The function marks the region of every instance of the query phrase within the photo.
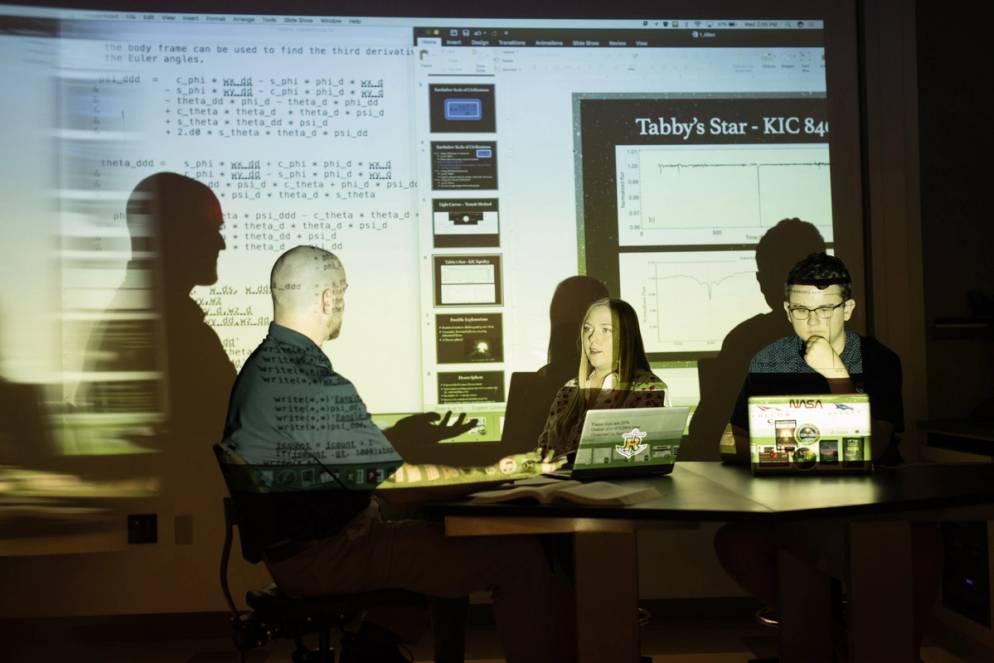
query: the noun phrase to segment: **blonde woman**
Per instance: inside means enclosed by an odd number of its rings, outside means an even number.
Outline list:
[[[593,303],[587,311],[581,326],[579,341],[581,352],[577,377],[570,380],[558,392],[551,406],[545,427],[537,442],[544,457],[559,457],[576,451],[586,411],[590,409],[657,407],[669,405],[666,384],[653,373],[645,354],[636,312],[627,302],[619,299],[602,299]]]

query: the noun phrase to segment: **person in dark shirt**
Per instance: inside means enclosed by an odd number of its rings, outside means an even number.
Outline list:
[[[418,520],[389,521],[380,516],[379,501],[371,491],[404,463],[394,446],[429,445],[466,431],[476,422],[433,423],[438,415],[414,415],[381,432],[373,423],[353,383],[337,373],[320,346],[341,333],[347,282],[344,268],[336,256],[317,247],[299,246],[288,251],[275,262],[270,280],[275,313],[266,338],[243,366],[231,394],[223,445],[229,462],[249,467],[260,492],[276,493],[274,525],[263,557],[278,586],[288,594],[302,596],[369,591],[388,588],[407,589],[435,597],[458,598],[478,590],[492,590],[497,623],[508,662],[573,660],[575,650],[568,586],[553,575],[540,543],[529,537],[446,538],[440,523]]]
[[[722,440],[722,457],[728,462],[749,464],[750,456],[747,406],[749,397],[858,393],[866,393],[870,399],[872,456],[877,466],[901,463],[897,434],[903,431],[902,372],[898,356],[876,339],[862,336],[845,328],[856,307],[850,274],[842,261],[823,252],[811,254],[792,268],[786,280],[784,308],[796,334],[772,342],[754,356],[731,419],[730,441]],[[840,578],[845,576],[845,532],[832,526],[791,523],[782,526],[730,523],[717,530],[714,545],[723,568],[748,592],[765,602],[775,614],[778,602],[777,550],[786,549],[819,569]],[[916,636],[919,644],[936,595],[941,569],[941,548],[935,523],[915,524],[911,527]]]
[[[850,275],[842,261],[825,253],[814,253],[799,263],[789,273],[785,288],[784,309],[796,334],[775,341],[758,352],[752,360],[731,418],[731,434],[734,439],[734,454],[730,453],[733,445],[722,443],[723,460],[735,462],[749,463],[748,398],[755,396],[794,395],[838,393],[866,393],[870,398],[872,422],[871,441],[874,462],[891,465],[901,462],[897,435],[903,431],[902,374],[900,361],[896,354],[875,339],[861,336],[845,327],[855,308]]]

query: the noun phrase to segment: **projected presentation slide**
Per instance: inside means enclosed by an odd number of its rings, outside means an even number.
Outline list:
[[[0,191],[7,221],[0,225],[0,270],[11,287],[0,305],[0,482],[7,514],[42,514],[40,532],[66,532],[81,523],[120,527],[122,518],[108,519],[101,499],[154,497],[165,485],[177,514],[201,513],[200,505],[216,504],[217,468],[202,454],[223,437],[228,399],[238,371],[267,334],[273,317],[269,270],[282,252],[301,244],[322,247],[341,258],[349,283],[340,335],[322,346],[337,373],[351,381],[377,426],[388,426],[411,413],[452,410],[480,420],[449,447],[498,441],[513,373],[533,373],[556,361],[578,331],[558,318],[557,286],[575,276],[588,276],[636,307],[654,370],[668,383],[671,403],[694,407],[700,399],[699,361],[715,356],[728,330],[770,310],[756,283],[756,247],[781,218],[796,217],[813,226],[830,247],[836,236],[858,236],[858,218],[833,214],[832,203],[859,189],[858,172],[831,179],[830,155],[855,153],[859,138],[829,127],[824,23],[817,16],[708,20],[311,16],[58,9],[3,5],[0,9],[0,84],[9,103],[0,105]],[[273,483],[303,487],[327,484],[332,477],[306,468],[283,468]],[[385,478],[378,458],[337,476],[345,483],[372,485]]]
[[[440,314],[436,316],[436,337],[437,359],[439,364],[466,363],[491,363],[503,361],[503,340],[502,315],[496,314]]]
[[[500,256],[436,256],[434,260],[435,268],[435,306],[478,305],[502,305]]]
[[[577,169],[582,173],[583,207],[578,211],[587,273],[600,278],[638,310],[646,347],[651,359],[663,361],[707,357],[718,352],[727,333],[744,320],[769,309],[757,281],[756,248],[766,233],[784,219],[799,219],[831,249],[833,239],[828,131],[825,97],[819,94],[595,95],[574,95],[574,124],[578,129]]]
[[[436,199],[432,200],[433,246],[437,248],[482,247],[499,247],[499,219],[498,200],[493,198],[480,198],[478,199]]]
[[[685,245],[708,244],[720,239],[722,243],[755,243],[765,231],[784,218],[801,218],[818,227],[824,237],[831,239],[831,199],[828,144],[816,145],[666,146],[616,146],[618,194],[619,245]]]
[[[269,272],[278,255],[300,243],[323,247],[342,258],[349,286],[341,336],[324,346],[336,370],[353,382],[370,412],[381,419],[452,405],[501,409],[512,372],[537,370],[549,361],[551,299],[559,283],[580,273],[603,281],[611,295],[629,299],[639,312],[648,349],[682,404],[697,398],[693,358],[717,350],[725,330],[768,309],[755,286],[754,246],[781,217],[800,217],[833,239],[823,31],[821,21],[774,20],[709,26],[706,40],[681,21],[258,16],[66,11],[0,6],[0,85],[16,102],[0,107],[0,126],[9,158],[0,165],[0,189],[10,221],[0,228],[1,269],[23,289],[0,305],[2,377],[37,402],[32,448],[70,456],[154,455],[221,438],[228,393],[240,366],[265,336],[272,317]],[[198,182],[198,214],[174,211],[165,219],[129,208],[129,200],[148,202],[138,183],[163,172]]]
[[[431,133],[453,132],[458,133],[493,133],[496,129],[494,91],[494,85],[476,84],[436,84],[428,86],[431,100]]]
[[[756,271],[754,253],[750,251],[669,251],[652,253],[623,253],[619,255],[621,297],[632,304],[638,314],[644,343],[648,353],[715,352],[720,349],[724,337],[734,326],[765,307],[765,300],[756,285]]]
[[[497,189],[497,147],[495,142],[456,143],[452,142],[432,142],[432,188],[436,190],[459,189]]]
[[[471,403],[504,402],[504,376],[502,372],[494,371],[483,371],[481,372],[442,372],[438,374],[438,403],[443,404],[460,404]]]

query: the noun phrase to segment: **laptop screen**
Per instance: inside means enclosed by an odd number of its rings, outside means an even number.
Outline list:
[[[573,467],[574,471],[579,470],[670,465],[675,462],[689,409],[685,407],[661,407],[657,408],[642,408],[589,410],[586,415]]]
[[[748,400],[751,461],[754,466],[766,467],[789,466],[842,466],[871,460],[869,398],[864,394],[753,397]]]

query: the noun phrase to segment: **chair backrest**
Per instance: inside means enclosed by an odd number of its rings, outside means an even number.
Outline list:
[[[550,408],[555,396],[562,384],[553,382],[536,372],[512,372],[508,393],[504,427],[502,437],[504,455],[523,453],[533,451],[544,428]]]
[[[230,495],[230,514],[233,525],[237,523],[243,558],[252,563],[258,563],[267,547],[290,540],[315,540],[329,536],[338,531],[369,504],[371,491],[345,491],[337,488],[285,491],[270,491],[253,466],[240,461],[240,457],[215,444],[213,449]]]
[[[249,466],[234,462],[221,445],[215,444],[212,448],[217,460],[229,494],[227,513],[230,525],[238,525],[239,539],[243,557],[248,561],[254,564],[259,562],[266,547],[278,541],[276,523],[276,509],[273,495],[259,491]]]

